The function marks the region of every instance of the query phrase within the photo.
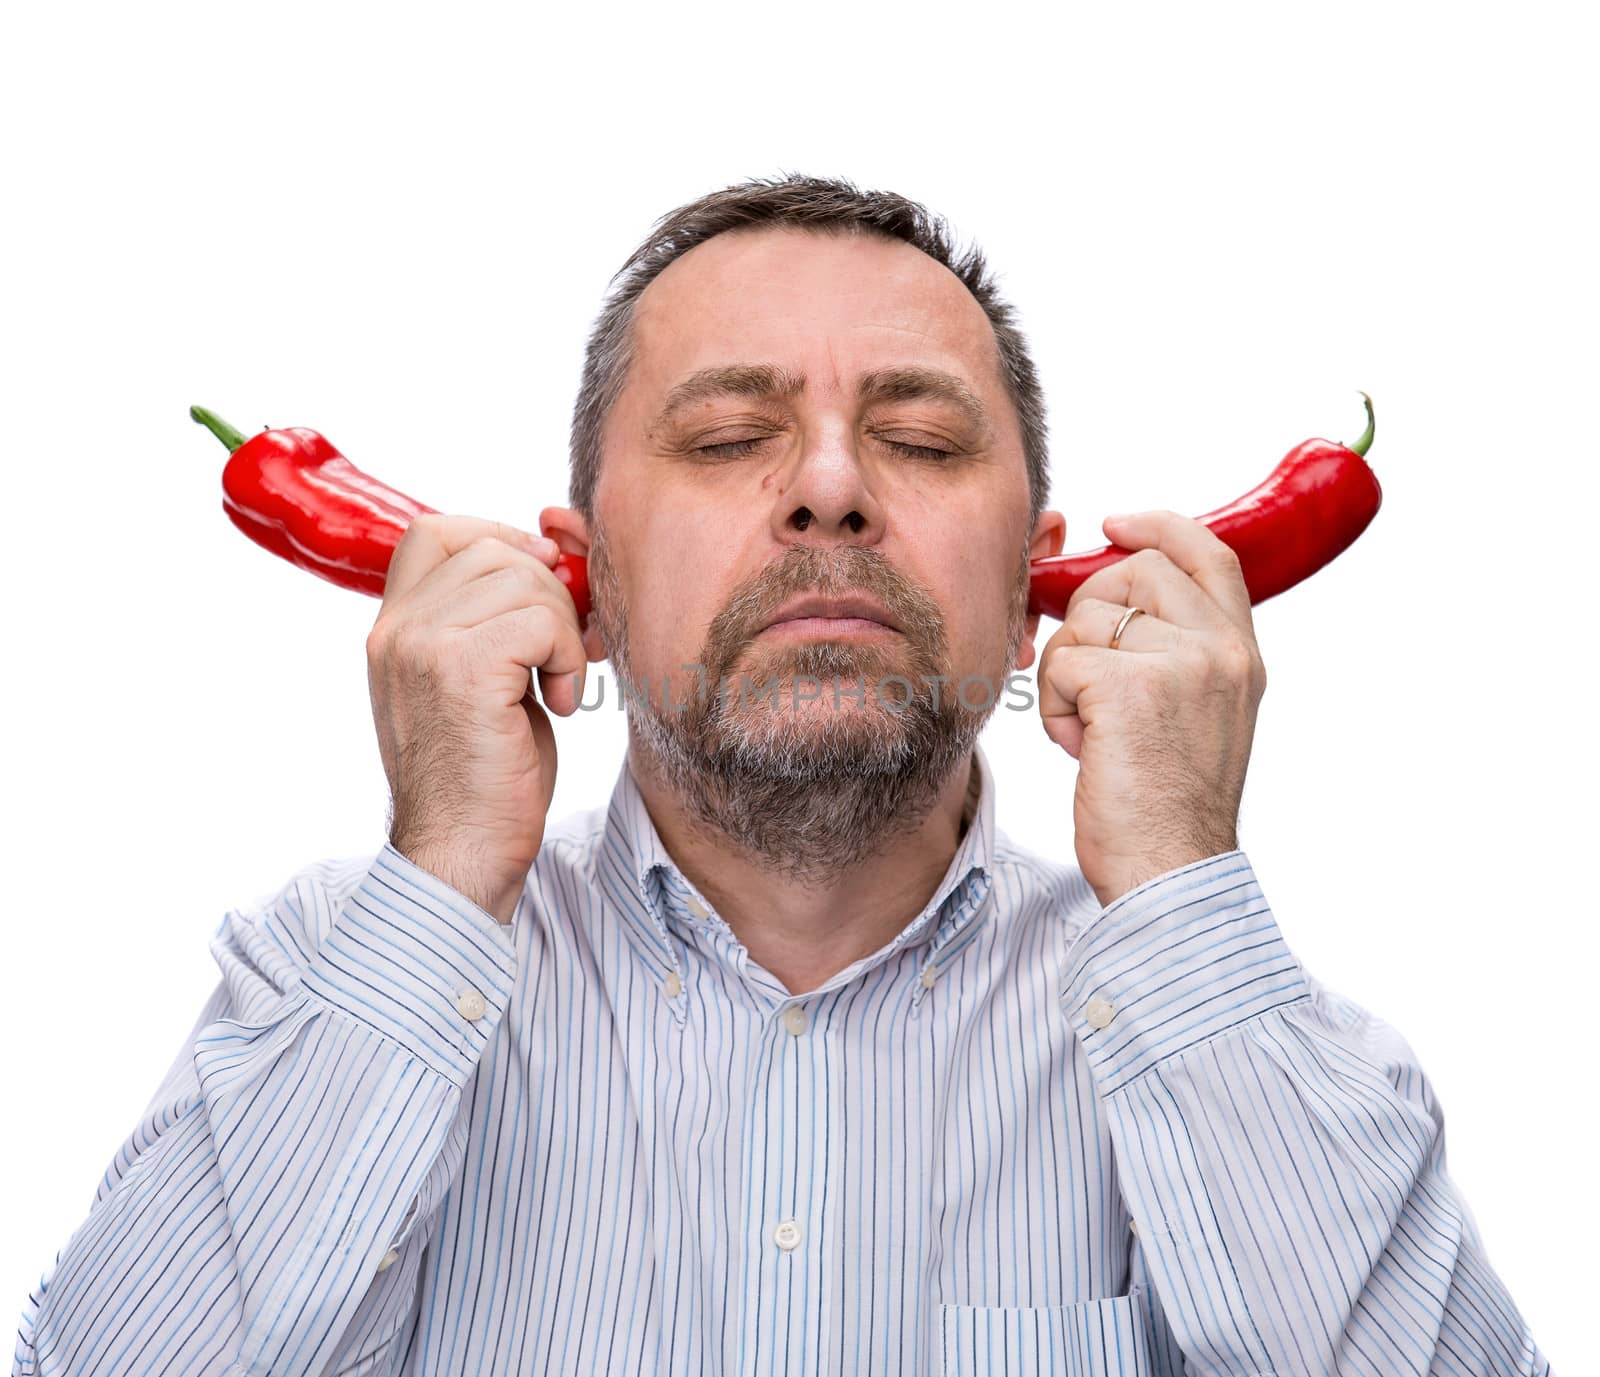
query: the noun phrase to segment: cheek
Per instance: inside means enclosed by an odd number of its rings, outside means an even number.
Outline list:
[[[690,614],[685,610],[689,605],[678,582],[646,572],[629,606],[629,631],[630,653],[638,671],[659,675],[665,672],[676,673],[681,664],[693,662],[699,651],[699,628],[704,619]]]
[[[642,660],[647,654],[657,672],[669,659],[672,667],[693,657],[704,629],[718,609],[712,596],[716,571],[712,554],[718,547],[715,527],[703,511],[680,511],[659,504],[639,514],[631,533],[629,583],[629,637],[634,656]]]
[[[993,672],[1007,647],[1006,626],[1003,619],[986,612],[963,622],[959,627],[952,624],[950,631],[950,657],[953,670],[958,673]]]
[[[973,670],[991,665],[1007,651],[1013,598],[1021,566],[1021,548],[1016,550],[1013,558],[1003,558],[996,549],[984,549],[968,537],[955,537],[940,571],[940,601],[944,607],[952,661]]]
[[[948,531],[931,539],[919,555],[937,580],[936,588],[952,619],[958,617],[970,624],[979,625],[995,616],[997,596],[1002,585],[999,552],[993,548],[985,548],[982,538],[965,529]],[[1006,581],[1015,574],[1014,568],[1007,561]]]
[[[680,545],[659,547],[674,551],[655,562],[642,565],[634,572],[629,599],[628,637],[631,658],[638,673],[691,678],[693,674],[680,666],[698,664],[705,650],[706,637],[713,619],[722,611],[727,594],[719,592],[719,570],[691,553],[696,547],[687,541]]]

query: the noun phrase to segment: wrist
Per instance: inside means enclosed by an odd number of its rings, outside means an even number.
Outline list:
[[[1128,861],[1117,873],[1116,879],[1092,885],[1102,908],[1106,908],[1134,889],[1150,881],[1180,868],[1238,849],[1237,836],[1231,835],[1226,838],[1219,837],[1210,842],[1200,843],[1169,852],[1147,853]]]
[[[436,846],[391,836],[390,844],[410,862],[455,890],[489,914],[502,926],[509,925],[513,920],[525,877],[514,878],[489,874],[482,865],[463,853],[460,847]]]

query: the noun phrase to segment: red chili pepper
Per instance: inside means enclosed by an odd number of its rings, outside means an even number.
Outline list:
[[[292,563],[340,586],[381,597],[393,552],[410,521],[420,514],[437,511],[376,480],[355,467],[318,432],[306,428],[268,429],[248,438],[206,408],[194,406],[189,413],[227,445],[232,455],[223,470],[224,510],[236,526],[257,543]],[[563,553],[553,568],[572,596],[580,621],[591,611],[585,560]]]
[[[223,472],[224,506],[229,518],[250,538],[294,564],[344,587],[381,597],[389,563],[403,531],[415,515],[435,511],[358,470],[320,434],[307,428],[268,429],[248,438],[203,407],[191,407],[191,417],[209,428],[233,453]],[[1307,578],[1347,548],[1368,525],[1381,504],[1381,488],[1364,458],[1375,432],[1371,399],[1362,392],[1369,423],[1360,438],[1350,447],[1315,438],[1291,450],[1263,482],[1239,499],[1198,519],[1239,555],[1252,603],[1258,603]],[[1028,612],[1062,619],[1073,593],[1089,576],[1134,552],[1113,544],[1091,551],[1032,560]],[[553,569],[570,592],[581,620],[591,611],[585,559],[563,552]]]
[[[1376,477],[1363,458],[1373,439],[1375,427],[1371,398],[1362,392],[1368,420],[1364,433],[1350,446],[1313,438],[1292,449],[1261,484],[1231,503],[1197,518],[1238,555],[1253,605],[1290,588],[1329,563],[1359,536],[1379,509],[1382,493]],[[1113,544],[1091,551],[1032,560],[1028,611],[1062,619],[1072,595],[1089,576],[1133,552]]]

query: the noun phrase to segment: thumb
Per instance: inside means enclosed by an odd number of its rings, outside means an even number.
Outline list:
[[[1079,759],[1084,729],[1081,720],[1075,713],[1065,715],[1054,715],[1043,718],[1043,727],[1048,737],[1075,759]]]

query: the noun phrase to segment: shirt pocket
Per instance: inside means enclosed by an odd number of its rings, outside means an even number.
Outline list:
[[[1151,1377],[1143,1314],[1133,1294],[1052,1307],[1018,1308],[939,1305],[941,1372],[944,1377],[988,1377],[992,1374],[1006,1374],[1010,1377]]]

